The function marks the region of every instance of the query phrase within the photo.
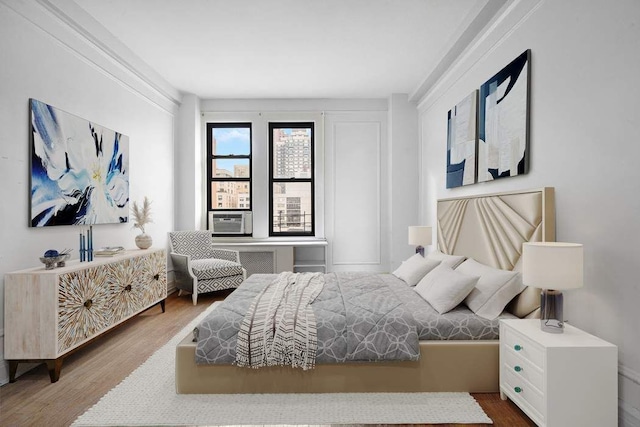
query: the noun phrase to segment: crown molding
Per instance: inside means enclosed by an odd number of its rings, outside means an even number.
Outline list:
[[[409,96],[409,101],[416,102],[420,100],[429,90],[447,71],[455,61],[463,52],[474,39],[486,26],[500,10],[506,2],[506,0],[486,0],[476,2],[473,7],[467,14],[447,43],[440,55],[441,59]]]
[[[544,0],[516,0],[502,3],[500,8],[485,25],[457,56],[443,72],[436,76],[428,78],[433,83],[416,103],[420,112],[427,110],[439,99],[477,63],[484,57],[496,49],[540,7]]]
[[[311,111],[309,112],[321,111],[388,111],[388,99],[384,98],[331,99],[323,98],[314,99],[310,98],[294,99],[281,98],[281,99],[274,98],[260,99],[255,98],[237,99],[217,98],[219,99],[201,99],[200,104],[203,112],[282,112]]]
[[[181,101],[182,94],[172,86],[121,42],[102,25],[72,0],[38,0],[34,1],[20,0],[0,0],[0,4],[4,5],[62,45],[79,58],[96,68],[132,92],[173,115]]]

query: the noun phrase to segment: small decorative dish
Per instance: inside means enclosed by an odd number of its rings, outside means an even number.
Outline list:
[[[70,252],[73,250],[64,248],[66,249],[59,252],[54,249],[50,249],[46,251],[42,257],[39,257],[40,261],[45,265],[45,269],[48,270],[53,269],[57,267],[64,267],[66,262],[70,257]]]
[[[40,261],[45,264],[45,269],[48,270],[54,269],[58,264],[61,260],[64,264],[64,260],[66,256],[67,255],[61,255],[63,256],[57,255],[59,256],[45,256],[39,257]]]
[[[62,254],[58,256],[58,260],[56,264],[56,267],[64,267],[65,265],[65,263],[71,256],[70,252],[65,254]]]

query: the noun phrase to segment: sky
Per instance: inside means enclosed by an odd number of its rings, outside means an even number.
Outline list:
[[[248,155],[250,152],[250,128],[213,128],[213,134],[217,142],[215,155],[228,155],[232,154],[241,155]]]

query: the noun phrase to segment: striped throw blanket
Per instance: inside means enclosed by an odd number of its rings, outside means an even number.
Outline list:
[[[236,348],[236,366],[258,368],[268,366],[286,366],[299,367],[306,370],[314,368],[317,349],[317,334],[315,316],[310,305],[321,291],[324,285],[324,276],[319,273],[299,273],[283,272],[262,290],[252,302],[238,332]]]

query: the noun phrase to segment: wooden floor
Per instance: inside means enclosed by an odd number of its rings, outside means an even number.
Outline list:
[[[198,305],[193,307],[190,296],[177,297],[174,293],[167,298],[166,313],[161,313],[160,307],[156,306],[139,315],[65,359],[59,381],[51,385],[46,367],[41,365],[19,377],[17,382],[0,387],[0,426],[67,426],[94,404],[105,394],[119,383],[194,318],[214,301],[224,299],[228,292],[200,295]],[[473,395],[496,426],[535,426],[511,401],[502,401],[497,393]]]

